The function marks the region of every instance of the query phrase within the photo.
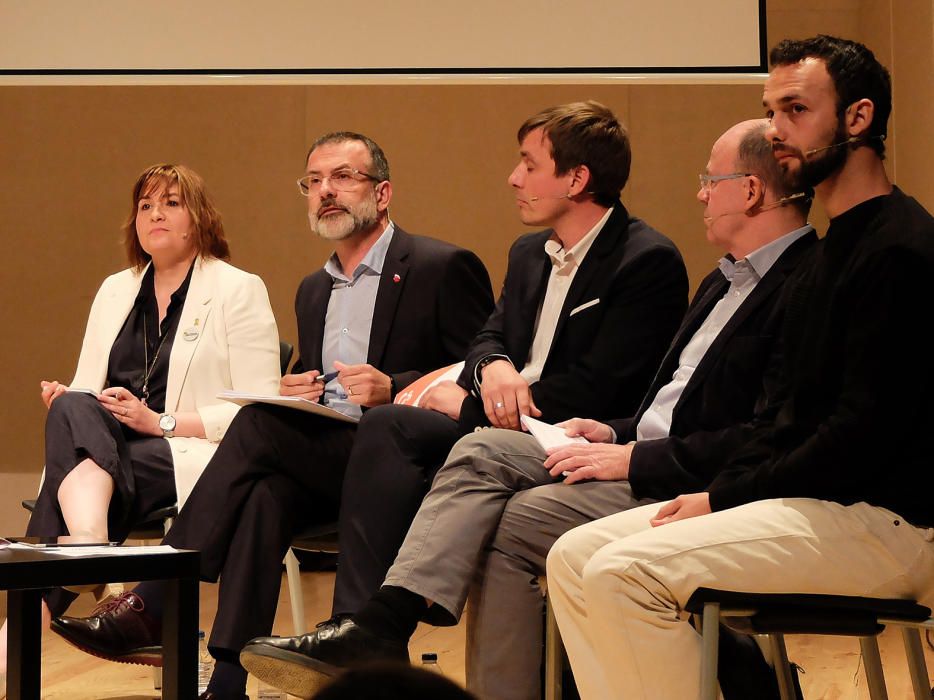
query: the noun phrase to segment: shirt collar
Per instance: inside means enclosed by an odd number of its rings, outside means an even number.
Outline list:
[[[324,269],[334,280],[347,282],[360,276],[365,270],[369,270],[378,275],[382,272],[386,255],[394,233],[394,223],[390,221],[376,242],[372,245],[350,277],[342,271],[336,252],[333,252],[324,265]]]
[[[598,235],[608,220],[613,210],[609,208],[587,234],[570,249],[565,251],[559,239],[554,235],[547,240],[544,245],[545,251],[551,260],[553,265],[560,267],[570,262],[580,265]]]
[[[749,266],[759,279],[765,276],[781,255],[796,241],[813,230],[812,226],[808,224],[778,238],[750,253],[742,261],[737,261],[730,255],[723,257],[719,262],[719,268],[726,279],[732,281],[738,265],[744,261]]]
[[[154,266],[150,262],[145,272],[136,298],[134,304],[138,305],[143,303],[155,301],[154,280]],[[179,305],[183,305],[186,299],[194,268],[198,261],[197,256],[192,262],[186,277],[177,289],[171,294],[169,308],[170,310]]]

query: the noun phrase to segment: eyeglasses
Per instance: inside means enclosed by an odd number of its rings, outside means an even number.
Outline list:
[[[710,192],[714,187],[718,183],[725,180],[737,179],[752,176],[753,173],[736,172],[734,173],[719,175],[699,174],[700,187],[706,192]]]
[[[297,183],[302,195],[307,197],[311,193],[317,193],[327,180],[333,189],[341,192],[352,191],[361,182],[368,180],[380,182],[379,178],[352,168],[337,170],[326,176],[311,174],[298,179]]]

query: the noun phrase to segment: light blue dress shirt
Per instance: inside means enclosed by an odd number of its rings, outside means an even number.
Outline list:
[[[323,267],[332,279],[332,287],[326,314],[322,351],[323,375],[335,371],[333,362],[338,361],[348,364],[361,364],[366,363],[376,297],[385,259],[394,231],[394,225],[391,221],[349,277],[345,274],[334,252]],[[361,406],[347,400],[347,394],[336,377],[326,384],[321,403],[347,415],[359,418],[362,414]]]

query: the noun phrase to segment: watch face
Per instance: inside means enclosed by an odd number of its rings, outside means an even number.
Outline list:
[[[176,426],[176,421],[174,417],[170,415],[164,415],[160,417],[159,424],[160,429],[164,431],[173,431]]]

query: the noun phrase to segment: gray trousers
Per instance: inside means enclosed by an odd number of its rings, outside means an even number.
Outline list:
[[[523,698],[539,700],[544,602],[537,578],[544,574],[546,554],[558,537],[575,526],[652,501],[636,501],[627,482],[588,482],[569,485],[555,482],[543,466],[546,455],[536,440],[527,434],[504,430],[486,430],[463,437],[454,447],[421,505],[385,583],[418,593],[435,603],[427,619],[436,624],[453,624],[461,616],[469,592],[471,596],[468,628],[467,659],[468,688],[485,699]]]

